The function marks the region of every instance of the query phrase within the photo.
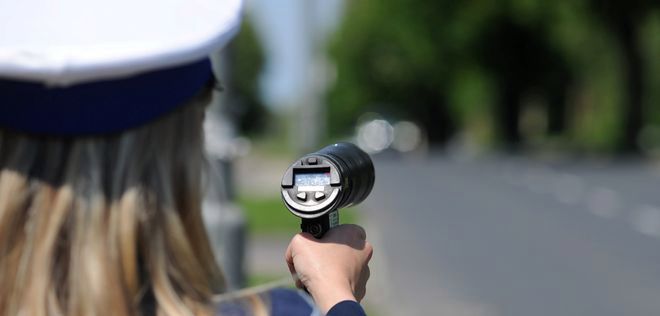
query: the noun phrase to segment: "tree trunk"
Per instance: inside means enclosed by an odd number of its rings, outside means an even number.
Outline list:
[[[622,19],[618,27],[617,37],[621,47],[623,58],[624,78],[625,84],[624,111],[623,134],[619,146],[619,150],[626,153],[639,153],[639,148],[637,140],[643,123],[643,93],[644,85],[643,63],[639,45],[636,22],[633,18],[627,17]]]
[[[565,92],[559,91],[555,91],[551,93],[548,99],[548,126],[547,131],[549,135],[556,136],[561,135],[565,131],[566,127],[566,96]]]
[[[521,89],[515,85],[509,84],[503,84],[500,89],[500,94],[499,101],[497,105],[496,114],[497,121],[496,124],[498,135],[507,150],[514,150],[519,147],[521,140],[521,136],[518,123],[520,114]]]
[[[441,145],[445,145],[449,140],[455,131],[456,126],[449,112],[446,98],[435,89],[428,87],[422,87],[417,94],[418,98],[418,102],[422,103],[416,116],[425,127],[428,139],[431,144]]]

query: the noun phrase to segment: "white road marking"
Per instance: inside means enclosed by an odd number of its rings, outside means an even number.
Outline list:
[[[621,209],[622,204],[620,195],[615,191],[609,188],[597,187],[589,192],[586,198],[587,210],[591,213],[598,216],[606,218],[612,218],[618,215]]]

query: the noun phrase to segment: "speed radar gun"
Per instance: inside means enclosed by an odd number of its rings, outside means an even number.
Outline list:
[[[316,238],[320,238],[331,228],[339,225],[339,209],[359,204],[370,194],[374,183],[374,167],[369,155],[353,144],[349,143],[338,143],[326,147],[316,152],[304,156],[296,161],[286,170],[281,183],[283,201],[287,208],[295,215],[301,218],[301,228],[303,232],[308,232]]]

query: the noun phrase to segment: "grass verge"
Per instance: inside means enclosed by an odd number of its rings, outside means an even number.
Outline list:
[[[289,212],[284,205],[280,197],[269,197],[249,198],[245,196],[241,196],[236,200],[246,216],[250,234],[263,235],[292,235],[300,232],[300,219]],[[354,208],[350,208],[340,210],[340,223],[357,223],[358,217]]]

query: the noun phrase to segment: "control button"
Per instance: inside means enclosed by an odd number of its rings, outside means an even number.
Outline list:
[[[307,195],[306,192],[301,192],[296,195],[296,196],[299,200],[304,201],[308,200],[307,199]]]
[[[320,200],[324,198],[325,198],[325,194],[322,192],[316,192],[314,196],[314,197],[316,200]]]
[[[311,165],[315,165],[318,164],[318,160],[317,157],[308,157],[307,160],[307,164]]]

